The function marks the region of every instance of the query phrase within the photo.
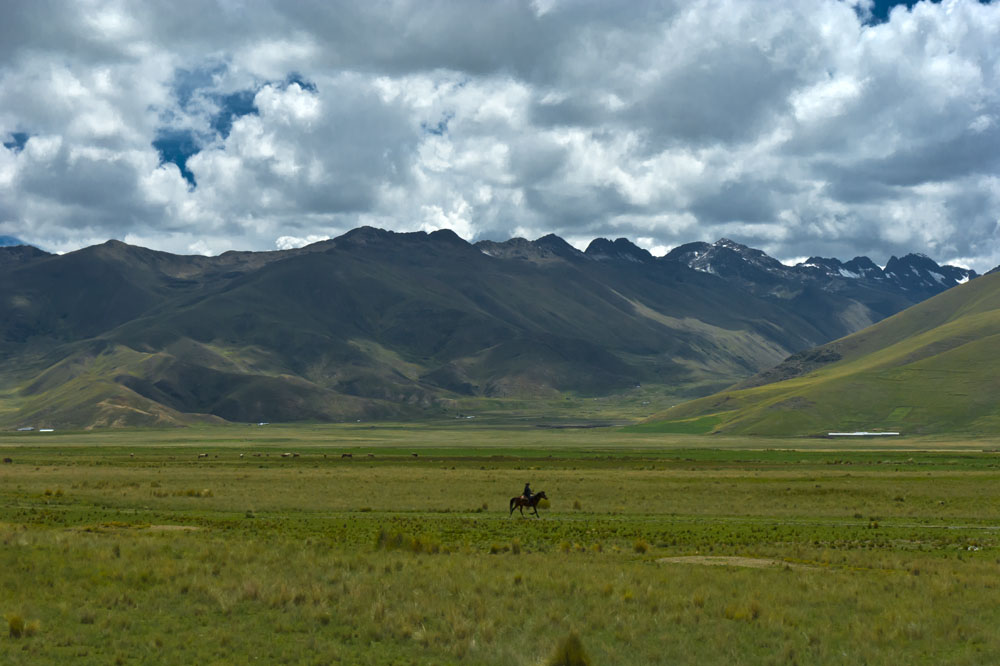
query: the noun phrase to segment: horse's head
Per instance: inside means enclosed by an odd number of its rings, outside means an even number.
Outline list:
[[[534,495],[540,499],[548,499],[544,491],[540,491]]]

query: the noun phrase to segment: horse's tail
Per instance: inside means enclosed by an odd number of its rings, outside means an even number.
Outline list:
[[[510,499],[509,506],[510,510],[512,511],[518,498],[514,497]]]

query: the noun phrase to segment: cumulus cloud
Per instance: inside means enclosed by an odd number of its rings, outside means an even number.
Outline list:
[[[366,224],[401,230],[453,229],[468,240],[558,234],[580,247],[596,236],[627,236],[658,252],[688,241],[732,237],[781,257],[869,255],[881,264],[892,254],[919,251],[984,270],[999,264],[1000,168],[1000,5],[967,0],[889,4],[867,0],[816,0],[779,6],[763,0],[644,0],[623,5],[562,0],[487,3],[404,0],[392,3],[179,2],[142,4],[103,0],[70,3],[42,0],[6,7],[0,38],[0,231],[61,251],[114,237],[174,252],[215,253],[230,249],[292,248]]]

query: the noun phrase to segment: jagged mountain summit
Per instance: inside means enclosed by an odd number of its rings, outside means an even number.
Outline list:
[[[830,278],[873,279],[881,279],[885,278],[883,270],[867,257],[857,257],[847,262],[841,262],[837,259],[818,257],[809,257],[805,262],[796,264],[796,268],[807,271],[816,272],[822,276]]]
[[[271,252],[228,252],[216,257],[178,256],[112,241],[61,256],[23,246],[0,248],[0,424],[89,426],[179,424],[194,420],[273,421],[405,418],[444,413],[471,400],[549,400],[565,395],[596,396],[657,385],[676,397],[706,395],[769,368],[790,355],[851,333],[912,305],[964,276],[932,262],[894,261],[890,277],[860,279],[811,267],[786,267],[762,252],[729,241],[691,245],[658,259],[625,239],[595,240],[583,253],[556,236],[470,244],[450,231],[398,233],[365,227],[300,249]],[[844,271],[871,269],[854,259]],[[920,275],[920,289],[903,281]]]
[[[612,241],[603,238],[599,238],[592,241],[584,252],[587,257],[601,261],[612,261],[616,260],[640,264],[652,262],[654,258],[647,250],[640,248],[627,239],[622,238]]]
[[[726,277],[758,277],[764,275],[786,278],[790,275],[790,269],[777,260],[767,255],[763,251],[751,248],[724,238],[712,244],[701,242],[689,243],[677,247],[664,256],[664,260],[682,263],[696,270]]]
[[[789,267],[760,251],[724,238],[713,244],[701,242],[679,246],[665,256],[664,260],[680,262],[694,269],[728,278],[763,284],[791,280],[820,280],[839,279],[877,282],[887,281],[899,289],[932,295],[977,277],[977,273],[972,270],[948,265],[942,266],[923,254],[907,254],[901,258],[891,257],[885,268],[881,269],[868,257],[856,257],[846,263],[834,258],[811,257],[804,262]]]

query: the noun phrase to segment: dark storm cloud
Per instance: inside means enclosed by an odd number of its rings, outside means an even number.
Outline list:
[[[657,139],[656,143],[674,142],[681,144],[715,142],[732,143],[752,140],[777,120],[787,103],[786,98],[795,81],[794,70],[787,66],[778,66],[758,49],[738,46],[734,48],[721,47],[712,51],[699,53],[695,60],[681,70],[669,72],[636,106],[636,112],[630,120],[638,126],[649,127]]]
[[[701,220],[709,224],[735,221],[752,222],[766,222],[774,220],[777,212],[775,200],[780,185],[775,183],[749,181],[723,184],[717,191],[694,200],[688,208]]]

